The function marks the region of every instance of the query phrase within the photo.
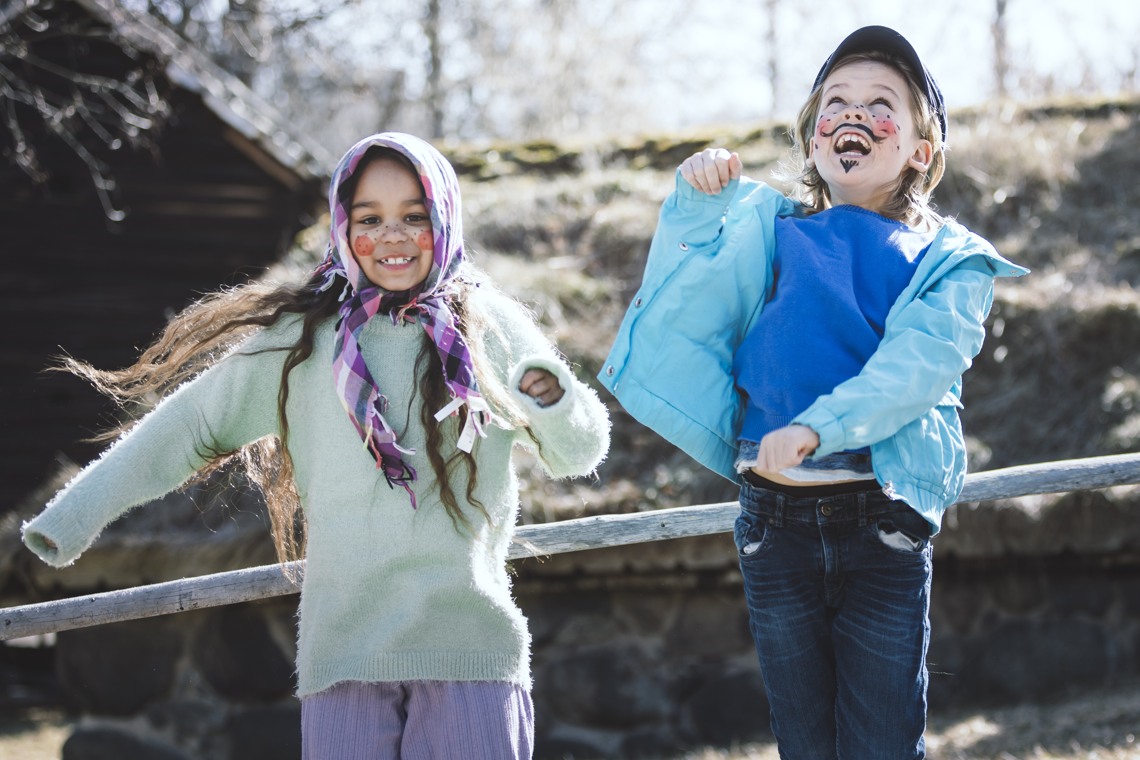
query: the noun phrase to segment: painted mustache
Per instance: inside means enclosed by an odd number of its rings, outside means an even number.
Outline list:
[[[857,123],[844,122],[838,125],[831,132],[825,132],[821,130],[820,135],[825,138],[829,138],[833,136],[841,130],[847,128],[852,128],[863,132],[875,143],[881,143],[885,138],[876,135],[870,127],[866,125]]]

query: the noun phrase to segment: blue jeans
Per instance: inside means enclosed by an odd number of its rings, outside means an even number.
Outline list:
[[[771,726],[783,760],[897,760],[925,757],[927,670],[925,660],[929,639],[929,597],[932,572],[931,528],[914,510],[876,490],[821,497],[805,497],[759,488],[745,482],[740,495],[741,511],[734,528],[750,623],[771,708]]]

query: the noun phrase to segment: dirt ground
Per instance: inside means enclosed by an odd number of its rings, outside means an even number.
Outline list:
[[[70,732],[73,723],[60,713],[52,710],[33,710],[17,718],[7,715],[0,716],[0,760],[51,760],[61,757],[61,748]]]
[[[1140,760],[1140,681],[1098,693],[1078,695],[1041,704],[968,711],[932,716],[927,737],[929,759],[934,760]],[[0,715],[0,760],[51,760],[57,758],[73,724],[61,713],[49,711],[34,711],[18,719]],[[662,760],[779,760],[774,743],[757,743],[729,749],[710,749],[682,754]]]
[[[932,760],[1140,760],[1140,682],[1093,694],[1082,694],[1041,704],[967,711],[931,716],[927,739],[928,757]],[[709,750],[680,756],[677,760],[779,760],[774,743],[764,743],[727,750]]]

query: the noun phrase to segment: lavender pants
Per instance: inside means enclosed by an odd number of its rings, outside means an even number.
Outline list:
[[[531,760],[534,730],[532,701],[528,690],[516,684],[484,681],[474,682],[413,681],[368,683],[344,682],[302,699],[303,760],[443,760],[454,758],[469,760]]]

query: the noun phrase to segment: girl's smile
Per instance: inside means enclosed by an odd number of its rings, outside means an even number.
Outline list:
[[[842,65],[831,73],[821,87],[820,109],[812,142],[809,160],[827,184],[832,205],[851,204],[878,211],[885,205],[904,172],[909,168],[925,173],[932,157],[932,144],[918,136],[910,90],[904,76],[892,66],[875,61],[858,61]]]
[[[368,164],[361,174],[351,206],[348,236],[354,257],[369,282],[390,291],[404,291],[419,285],[427,278],[434,262],[434,240],[432,227],[419,178],[409,169],[394,159],[379,159]]]

